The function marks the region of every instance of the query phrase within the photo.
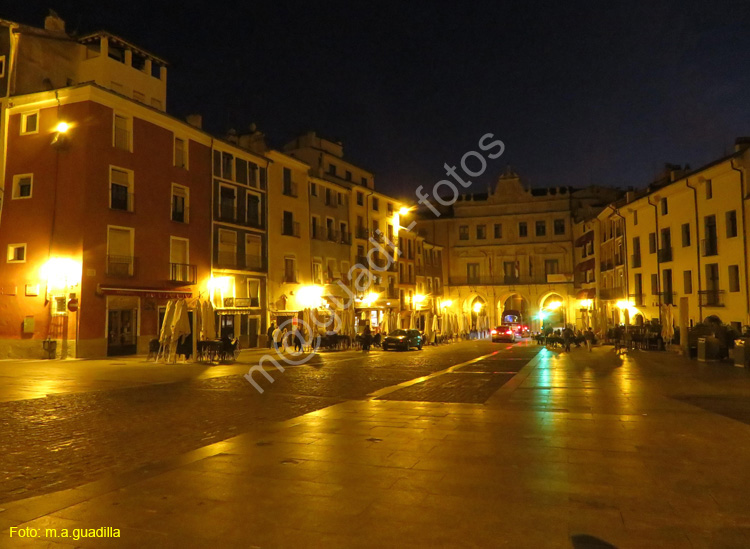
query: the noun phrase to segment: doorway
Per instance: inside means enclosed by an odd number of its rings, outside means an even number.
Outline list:
[[[108,311],[108,337],[107,356],[114,356],[131,355],[137,353],[137,309],[117,309]]]

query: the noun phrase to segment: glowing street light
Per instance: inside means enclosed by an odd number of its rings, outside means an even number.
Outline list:
[[[452,300],[446,300],[442,302],[441,306],[442,308],[446,308],[451,307],[453,303]]]
[[[67,122],[63,122],[61,121],[56,126],[54,131],[58,133],[64,134],[65,133],[69,130],[71,126]]]
[[[552,311],[559,309],[562,305],[562,302],[558,301],[554,301],[549,303],[545,306],[545,309]]]
[[[473,311],[476,313],[480,313],[482,309],[484,306],[484,304],[480,302],[475,302],[473,306]]]

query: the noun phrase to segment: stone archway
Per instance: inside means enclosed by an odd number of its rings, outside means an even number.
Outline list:
[[[548,292],[540,298],[539,304],[540,316],[543,328],[551,327],[555,329],[564,327],[566,322],[565,314],[566,306],[566,301],[563,296],[556,292]]]
[[[508,323],[515,323],[524,324],[528,326],[532,319],[532,313],[528,298],[519,292],[513,292],[503,295],[498,301],[497,308],[499,323],[503,324]],[[516,318],[505,318],[508,316]]]

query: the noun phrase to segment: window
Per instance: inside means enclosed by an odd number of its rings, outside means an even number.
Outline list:
[[[729,292],[740,292],[739,265],[731,265],[728,267],[729,281]]]
[[[479,239],[485,239],[486,237],[486,225],[477,225],[476,228],[476,238]]]
[[[332,190],[329,188],[325,188],[325,204],[331,206],[329,205],[333,205]]]
[[[726,234],[727,238],[737,237],[737,222],[736,209],[731,211],[726,212]]]
[[[247,161],[243,159],[237,158],[235,160],[235,166],[236,182],[243,184],[247,184],[248,181],[247,176]]]
[[[261,200],[260,196],[253,193],[248,192],[246,196],[246,223],[251,226],[260,228],[262,226],[261,213]]]
[[[364,195],[363,193],[358,191],[357,194],[357,205],[358,205],[362,206],[364,203]]]
[[[652,254],[656,253],[656,233],[653,232],[649,234],[649,253]]]
[[[284,211],[282,221],[282,233],[283,235],[299,237],[300,236],[299,223],[294,221],[293,212]]]
[[[329,164],[329,174],[335,176],[336,176],[337,172],[337,168],[336,165],[332,164]]]
[[[9,244],[7,251],[7,263],[22,263],[26,261],[26,243],[22,244]]]
[[[219,191],[219,220],[226,221],[232,222],[236,221],[236,192],[234,187],[221,184]]]
[[[565,233],[565,220],[563,219],[555,219],[554,222],[554,234],[557,235],[564,235]]]
[[[4,56],[0,56],[0,78],[4,78],[5,76],[6,56],[2,55]]]
[[[222,152],[221,155],[221,167],[222,173],[221,175],[224,179],[231,180],[233,179],[233,157],[230,153]]]
[[[292,173],[289,168],[283,167],[283,187],[282,191],[284,195],[292,197],[296,197],[297,195],[295,186],[292,180]]]
[[[374,211],[378,211],[379,209],[379,200],[377,197],[373,197],[372,200],[372,210]]]
[[[684,294],[687,295],[692,294],[692,270],[684,270],[683,274]]]
[[[320,221],[318,216],[312,216],[311,219],[311,238],[317,238],[319,234]]]
[[[343,205],[343,193],[339,192],[337,196],[337,201],[338,205]]]
[[[296,283],[297,281],[296,259],[292,257],[286,257],[284,260],[284,278],[283,282],[290,283]]]
[[[312,266],[313,266],[313,284],[323,284],[322,273],[322,266],[320,262],[314,262]]]
[[[651,294],[654,295],[658,295],[659,290],[658,279],[658,275],[654,273],[655,274],[651,274]]]
[[[661,208],[661,214],[663,215],[667,215],[668,213],[668,205],[667,198],[662,198],[660,202]]]
[[[114,114],[113,139],[113,146],[116,148],[129,151],[131,150],[131,124],[132,122],[130,118],[119,114]]]
[[[232,230],[219,229],[218,234],[218,264],[221,266],[236,266],[237,260],[237,233]]]
[[[259,171],[259,178],[260,188],[262,189],[266,189],[267,183],[267,168],[265,167],[261,167]]]
[[[313,182],[311,182],[310,185],[310,195],[313,196],[318,196],[317,188],[317,184]]]
[[[526,237],[528,236],[527,223],[525,222],[519,222],[518,227],[519,237]]]
[[[186,141],[181,138],[175,137],[174,142],[174,166],[180,168],[187,169],[187,156]]]
[[[189,240],[187,239],[171,236],[170,239],[170,280],[178,282],[189,282],[194,281],[194,276],[190,269],[189,260]]]
[[[498,239],[503,237],[502,236],[502,224],[500,224],[496,223],[495,225],[494,223],[494,238]]]
[[[247,296],[250,301],[250,307],[260,307],[260,281],[255,279],[247,279]]]
[[[20,175],[14,175],[13,180],[12,199],[32,198],[33,174],[22,174]]]
[[[535,232],[537,237],[542,237],[546,235],[546,222],[543,220],[538,220],[535,224]]]
[[[251,187],[258,187],[258,167],[255,163],[248,161],[248,182]]]
[[[479,283],[479,263],[467,263],[467,283]]]
[[[345,170],[345,180],[350,181],[352,180],[352,172],[347,170],[346,172]]]
[[[691,239],[690,224],[685,222],[682,226],[682,246],[687,247],[691,245]]]
[[[637,226],[638,224],[638,216],[637,211],[633,211],[633,222],[634,226]]]
[[[132,177],[132,172],[123,169],[110,167],[110,209],[132,212],[133,208]]]
[[[134,229],[125,227],[108,226],[107,243],[107,258],[106,271],[107,275],[117,277],[129,277],[134,275],[134,259],[133,255],[134,235]]]
[[[394,210],[393,204],[389,202],[387,204],[387,212],[388,214],[392,214]]]
[[[545,259],[545,275],[555,274],[559,274],[559,263],[557,259]]]
[[[251,234],[245,234],[245,268],[256,271],[263,269],[262,240],[260,236]]]
[[[705,183],[705,196],[706,200],[707,200],[711,199],[713,194],[712,191],[712,180],[706,180]]]
[[[363,186],[367,186],[368,182],[368,181],[366,177],[362,177],[361,179],[361,183]]]
[[[26,113],[21,115],[21,123],[20,134],[22,135],[38,133],[39,127],[39,112],[37,111],[32,113]]]
[[[469,238],[469,228],[467,225],[463,225],[459,227],[459,240],[468,240]]]
[[[188,223],[189,192],[189,188],[176,184],[172,184],[171,215],[171,220],[182,223]]]

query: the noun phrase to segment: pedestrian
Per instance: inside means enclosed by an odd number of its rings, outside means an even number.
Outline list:
[[[594,340],[594,335],[593,331],[591,327],[588,327],[588,328],[584,334],[584,335],[586,346],[589,352],[592,352],[592,348]]]
[[[281,340],[282,334],[280,327],[276,326],[274,330],[273,330],[271,339],[272,339],[273,344],[273,348],[277,351],[279,350],[279,344]]]
[[[571,341],[573,334],[569,327],[565,327],[562,332],[562,335],[564,347],[564,351],[569,353],[571,349],[570,348]]]
[[[295,352],[301,352],[303,349],[303,339],[302,334],[298,326],[294,330],[293,340],[294,338],[294,348]]]
[[[275,329],[275,325],[272,321],[267,331],[267,344],[268,348],[273,348],[274,346],[274,336],[273,336]]]
[[[363,351],[369,351],[371,343],[371,332],[369,324],[364,326],[363,335],[363,345],[362,347]]]

